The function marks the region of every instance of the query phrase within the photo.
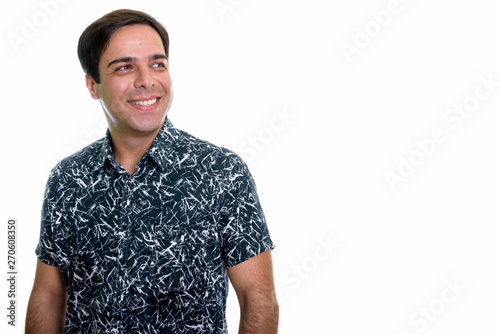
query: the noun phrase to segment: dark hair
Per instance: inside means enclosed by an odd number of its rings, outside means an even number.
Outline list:
[[[122,9],[108,13],[88,26],[80,36],[78,44],[78,56],[82,67],[85,73],[94,79],[96,83],[100,83],[100,77],[98,67],[101,57],[107,48],[111,37],[114,32],[120,28],[125,26],[138,24],[149,25],[158,32],[162,41],[167,59],[168,59],[168,53],[169,41],[168,34],[164,26],[151,16],[143,12],[126,9]]]

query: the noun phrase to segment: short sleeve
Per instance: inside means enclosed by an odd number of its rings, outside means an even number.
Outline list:
[[[39,241],[35,251],[35,253],[40,260],[46,264],[53,266],[57,266],[58,264],[53,228],[56,222],[61,215],[57,208],[57,201],[56,196],[57,182],[55,169],[50,173],[45,190],[41,215],[41,221]]]
[[[219,231],[222,243],[222,254],[224,262],[228,268],[238,264],[260,253],[275,247],[271,239],[265,217],[258,197],[255,183],[245,163],[237,156],[234,164],[231,168],[231,172],[226,181],[226,185],[224,195],[223,205],[219,213]]]

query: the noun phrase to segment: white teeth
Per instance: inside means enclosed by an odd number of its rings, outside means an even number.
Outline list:
[[[130,101],[130,103],[143,106],[150,106],[154,104],[157,100],[156,98],[154,99],[153,99],[146,101]]]

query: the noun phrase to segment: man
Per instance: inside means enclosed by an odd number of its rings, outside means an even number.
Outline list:
[[[89,26],[80,37],[78,51],[90,95],[101,102],[109,127],[106,137],[63,160],[51,171],[44,198],[40,237],[36,252],[38,259],[35,280],[27,311],[26,333],[227,333],[225,310],[229,278],[237,294],[241,310],[240,333],[277,333],[278,307],[275,295],[270,251],[273,247],[250,173],[240,158],[230,151],[198,139],[174,127],[166,116],[172,100],[172,84],[168,69],[168,36],[164,27],[146,13],[128,10],[118,10],[104,16]]]

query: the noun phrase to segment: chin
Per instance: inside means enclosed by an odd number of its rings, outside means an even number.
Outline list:
[[[163,124],[163,119],[162,121],[156,122],[149,122],[137,123],[129,127],[133,130],[137,132],[145,133],[149,133],[157,131],[161,128]]]

